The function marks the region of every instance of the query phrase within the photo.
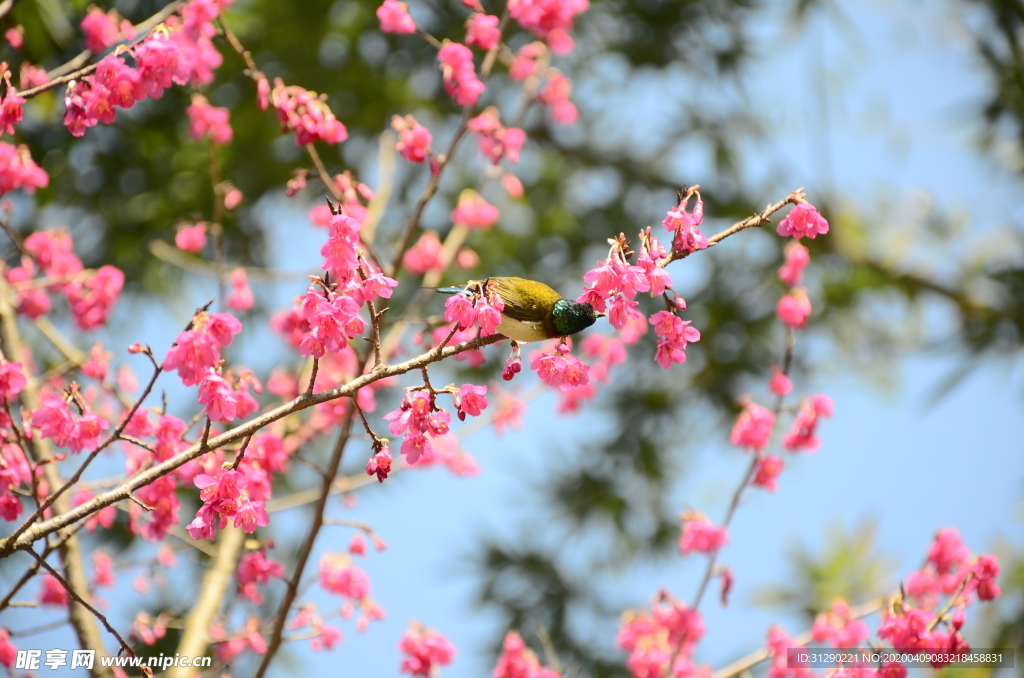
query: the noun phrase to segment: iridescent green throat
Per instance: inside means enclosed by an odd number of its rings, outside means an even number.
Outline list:
[[[594,308],[588,303],[583,303],[562,299],[556,302],[552,310],[552,321],[558,336],[564,336],[574,334],[594,324],[598,316]]]

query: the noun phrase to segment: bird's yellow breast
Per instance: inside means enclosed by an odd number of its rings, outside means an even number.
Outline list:
[[[523,343],[538,341],[542,341],[548,339],[548,335],[544,328],[542,323],[538,321],[527,321],[517,320],[502,314],[502,321],[497,326],[496,330],[501,334],[513,340]]]

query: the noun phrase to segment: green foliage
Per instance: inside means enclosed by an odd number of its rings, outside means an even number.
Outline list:
[[[802,546],[791,550],[792,575],[786,578],[793,586],[767,587],[757,594],[757,602],[766,605],[777,606],[800,612],[810,621],[820,612],[828,608],[838,596],[854,604],[863,604],[874,597],[893,593],[891,578],[892,566],[878,551],[875,543],[876,527],[873,523],[861,523],[848,533],[841,524],[829,530],[824,548],[817,554]]]

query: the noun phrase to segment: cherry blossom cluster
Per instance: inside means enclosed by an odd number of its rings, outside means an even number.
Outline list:
[[[910,575],[905,582],[901,594],[888,601],[877,629],[877,640],[868,640],[871,634],[868,625],[853,616],[853,611],[847,601],[838,598],[830,608],[818,614],[810,631],[814,644],[844,648],[885,648],[885,643],[902,652],[921,650],[951,656],[970,649],[961,633],[967,610],[975,601],[990,601],[1001,593],[995,580],[999,572],[998,561],[991,555],[972,556],[954,527],[939,531],[929,550],[924,569]],[[813,674],[807,667],[791,666],[787,659],[787,650],[798,645],[783,629],[774,627],[769,630],[768,649],[772,662],[769,674],[772,678],[810,678]],[[879,678],[904,678],[908,673],[906,666],[897,661],[878,666],[854,663],[839,670],[845,674],[875,676]],[[949,661],[936,661],[933,666],[939,669]]]
[[[115,11],[106,12],[95,6],[90,8],[80,24],[86,49],[94,53],[99,53],[121,40],[132,40],[135,36],[135,30],[131,23],[123,19],[119,20]]]
[[[87,128],[99,123],[110,124],[115,120],[117,108],[128,109],[147,97],[160,98],[165,90],[173,85],[208,84],[214,80],[214,70],[221,65],[223,58],[210,40],[217,31],[212,23],[231,0],[192,0],[181,8],[180,16],[172,16],[134,47],[107,55],[99,63],[94,73],[82,77],[69,84],[66,91],[64,124],[73,136],[82,136]],[[106,15],[94,12],[83,23],[86,39],[101,50],[117,39]],[[128,66],[122,58],[126,53],[134,58],[135,68]],[[123,34],[125,27],[123,22],[119,30]]]
[[[437,232],[432,230],[425,230],[415,244],[404,253],[402,261],[403,268],[411,273],[420,275],[430,271],[446,271],[450,262],[443,245]],[[460,269],[471,269],[476,267],[479,262],[479,257],[473,249],[466,247],[461,247],[455,255],[454,262]]]
[[[504,308],[504,302],[492,284],[485,281],[470,283],[463,293],[451,295],[446,302],[444,317],[447,322],[457,323],[460,329],[464,330],[474,325],[479,325],[482,336],[487,336],[495,333],[497,327],[502,321],[501,312]]]
[[[403,157],[412,162],[421,163],[425,161],[431,153],[430,146],[432,137],[427,128],[419,124],[412,115],[401,116],[395,115],[392,119],[391,127],[401,135],[396,145],[396,149]]]
[[[319,582],[321,587],[327,591],[341,597],[344,601],[339,614],[345,619],[351,619],[357,612],[356,625],[358,632],[364,632],[368,627],[370,622],[385,619],[385,610],[370,597],[371,581],[363,569],[353,563],[352,555],[365,555],[365,543],[356,542],[354,550],[350,547],[350,554],[326,552],[319,562]]]
[[[489,106],[479,115],[469,120],[467,124],[469,129],[476,133],[480,152],[496,166],[503,158],[507,158],[511,163],[518,163],[520,151],[526,141],[526,133],[518,127],[507,128],[501,123],[500,114],[495,107]]]
[[[625,363],[628,356],[625,343],[621,338],[590,333],[580,344],[581,353],[591,359],[588,369],[588,377],[586,382],[566,390],[562,390],[558,406],[559,413],[565,414],[577,412],[586,403],[596,397],[599,384],[606,383],[613,367]]]
[[[460,224],[469,228],[487,230],[499,219],[500,215],[498,208],[490,204],[473,189],[466,189],[460,194],[458,203],[451,213],[451,220],[453,224]]]
[[[688,344],[700,340],[700,332],[676,315],[676,311],[686,310],[685,300],[676,294],[671,300],[667,293],[672,287],[672,280],[664,266],[672,260],[668,252],[650,232],[649,228],[641,233],[641,249],[635,266],[629,261],[633,254],[623,234],[609,241],[611,246],[607,258],[584,275],[584,281],[591,284],[577,300],[589,303],[601,312],[607,311],[610,324],[620,331],[620,336],[628,343],[636,342],[645,331],[647,319],[638,308],[639,302],[635,299],[638,293],[649,292],[652,297],[664,296],[667,310],[652,314],[649,320],[659,338],[655,359],[665,370],[675,363],[683,363],[686,359],[685,350]]]
[[[428,461],[433,458],[434,449],[430,441],[448,433],[451,419],[449,412],[436,406],[433,395],[428,390],[409,390],[403,397],[398,409],[384,415],[384,419],[390,422],[389,429],[393,435],[403,435],[404,439],[400,450],[406,464],[414,465],[422,458]]]
[[[41,406],[32,412],[31,419],[32,427],[39,430],[41,437],[52,440],[56,446],[69,448],[74,455],[84,450],[92,452],[98,448],[101,434],[110,427],[109,422],[92,412],[84,402],[74,396],[66,397],[60,394],[49,393],[43,396]],[[79,410],[79,414],[73,413],[69,404],[69,400],[73,401]]]
[[[472,50],[460,43],[449,42],[442,46],[438,53],[438,58],[441,63],[441,68],[445,90],[451,96],[459,106],[474,106],[485,89],[485,84],[477,77]]]
[[[710,675],[710,667],[697,667],[691,659],[694,649],[705,633],[706,629],[700,613],[674,597],[666,590],[662,590],[654,600],[649,611],[627,611],[623,615],[617,641],[618,645],[629,653],[627,667],[635,678],[652,678],[666,676],[685,678]]]
[[[229,122],[230,114],[227,108],[211,106],[207,98],[197,93],[192,95],[192,101],[186,112],[190,120],[189,132],[191,137],[197,141],[207,136],[214,144],[223,145],[230,143],[233,136],[233,131]]]
[[[231,469],[223,470],[216,478],[204,473],[195,476],[193,483],[199,490],[203,505],[198,511],[195,518],[186,528],[193,539],[215,539],[216,530],[225,528],[231,518],[235,527],[241,527],[246,533],[253,533],[257,526],[265,526],[269,524],[269,516],[264,507],[264,499],[252,499],[256,496],[262,496],[264,490],[269,494],[269,486],[249,488],[248,477],[244,473]]]
[[[566,392],[582,386],[586,386],[589,382],[589,366],[570,354],[570,346],[565,342],[559,341],[550,352],[535,352],[532,356],[530,368],[537,372],[539,378],[550,387],[556,387]]]
[[[572,85],[571,81],[555,68],[549,68],[547,72],[547,81],[538,94],[538,100],[547,106],[552,118],[558,122],[568,124],[574,123],[578,117],[578,110],[571,100]]]
[[[518,633],[510,630],[505,636],[502,647],[502,651],[492,672],[493,678],[559,678],[559,673],[542,665],[533,651],[528,648]]]
[[[716,527],[704,513],[687,511],[681,516],[682,528],[679,544],[680,552],[684,557],[694,551],[707,554],[716,552],[728,543],[728,536],[726,527]]]
[[[377,10],[376,15],[380,22],[381,31],[385,33],[404,34],[412,34],[416,32],[416,25],[408,11],[408,6],[403,2],[396,0],[385,0]]]
[[[14,145],[0,141],[0,195],[19,189],[31,194],[38,188],[45,188],[49,183],[49,175],[32,160],[27,145]],[[5,116],[9,126],[20,119],[20,107],[15,121]],[[6,114],[7,108],[7,98],[0,105]],[[0,121],[1,129],[4,121]]]
[[[411,675],[426,678],[435,674],[440,667],[451,663],[457,651],[454,645],[438,632],[429,629],[414,620],[400,639],[398,647],[405,655],[400,667],[400,671]]]
[[[17,292],[18,312],[34,320],[49,312],[53,306],[47,292],[63,292],[76,323],[82,329],[92,329],[104,323],[123,286],[124,277],[120,270],[107,265],[93,273],[85,271],[80,260],[73,252],[73,240],[64,230],[36,231],[25,240],[24,248],[27,255],[22,258],[21,266],[10,268],[5,271],[5,278]],[[50,284],[45,286],[38,285],[33,279],[40,270]]]
[[[708,247],[709,243],[707,239],[698,228],[703,222],[704,209],[703,202],[696,187],[692,187],[680,195],[680,200],[676,207],[669,210],[662,224],[669,232],[673,233],[673,242],[672,247],[673,253],[684,253],[688,254]],[[688,206],[691,197],[695,197],[694,205],[691,212]]]
[[[291,131],[295,133],[297,145],[309,144],[319,140],[331,145],[343,142],[349,136],[346,127],[336,118],[326,102],[326,95],[321,95],[298,86],[288,86],[278,77],[270,94],[270,100],[277,114],[283,132]]]
[[[525,29],[547,42],[552,51],[558,54],[568,54],[575,44],[568,32],[573,26],[575,17],[589,8],[589,0],[509,0],[508,9],[513,19]]]
[[[274,578],[284,578],[284,567],[281,563],[268,558],[266,552],[268,548],[264,545],[257,549],[246,552],[240,560],[235,573],[238,593],[257,605],[263,605],[264,599],[260,587],[265,586]]]

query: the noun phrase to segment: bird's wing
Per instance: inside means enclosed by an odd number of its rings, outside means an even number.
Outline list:
[[[510,318],[521,321],[540,321],[546,318],[556,302],[562,298],[555,290],[540,282],[514,277],[498,277],[490,279],[497,284],[496,288],[505,305],[502,313]]]

